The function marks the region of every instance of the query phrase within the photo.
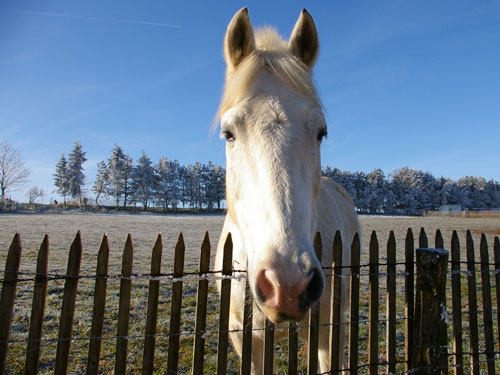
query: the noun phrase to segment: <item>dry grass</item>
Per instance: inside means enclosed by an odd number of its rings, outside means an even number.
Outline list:
[[[95,275],[97,252],[104,231],[108,234],[110,249],[109,274],[120,274],[121,256],[127,233],[131,233],[134,245],[134,273],[149,273],[151,251],[158,233],[162,233],[164,248],[163,253],[162,272],[171,272],[173,267],[173,250],[179,232],[183,231],[186,244],[186,271],[193,271],[197,268],[200,245],[205,231],[209,230],[212,241],[213,253],[223,222],[223,216],[191,215],[168,216],[160,215],[129,215],[125,214],[97,215],[76,214],[28,215],[5,214],[0,216],[0,269],[3,271],[8,247],[15,232],[20,232],[23,248],[21,272],[34,272],[37,252],[44,235],[50,235],[49,273],[65,273],[68,250],[77,230],[81,230],[83,245],[81,274]],[[385,257],[385,248],[390,229],[394,231],[397,243],[398,261],[404,261],[404,239],[408,228],[412,228],[416,241],[421,227],[426,229],[432,248],[435,229],[441,229],[446,247],[450,245],[452,230],[457,230],[463,247],[465,243],[465,230],[471,229],[477,249],[479,244],[480,233],[485,233],[491,248],[494,236],[500,232],[500,219],[488,218],[475,219],[428,217],[424,218],[380,217],[362,217],[362,263],[368,263],[367,247],[372,229],[377,231],[381,257]],[[133,283],[130,335],[140,336],[129,341],[129,357],[128,368],[130,373],[141,372],[143,339],[148,288],[147,281],[139,280]],[[89,336],[93,296],[94,280],[81,279],[79,286],[73,336],[83,338]],[[158,334],[165,336],[157,338],[155,361],[158,374],[166,363],[171,285],[163,283],[160,290],[160,302],[158,326]],[[23,340],[27,336],[32,295],[32,282],[18,285],[11,339]],[[44,329],[44,338],[56,338],[64,281],[49,281]],[[116,334],[119,281],[114,279],[109,281],[104,336],[111,337]],[[184,283],[183,322],[182,330],[191,331],[194,327],[194,316],[196,283]],[[88,344],[88,340],[79,340],[72,343],[70,373],[84,373]],[[10,345],[7,368],[9,374],[22,373],[25,357],[25,343]],[[53,372],[56,346],[55,342],[48,342],[43,345],[41,353],[41,374]],[[107,373],[113,371],[115,339],[103,341],[101,360],[101,373]],[[191,364],[192,334],[181,338],[181,373],[187,372]],[[217,335],[207,335],[206,373],[213,373]],[[215,285],[211,284],[209,330],[217,330],[218,299],[215,291]],[[381,278],[381,316],[384,316],[385,290],[385,279]],[[398,360],[403,356],[404,336],[398,332]],[[230,357],[231,373],[237,373],[238,360],[232,351]],[[366,297],[368,289],[362,278],[361,283],[361,294]],[[404,313],[404,303],[398,302],[398,317]],[[361,317],[366,318],[367,305],[361,304]],[[367,326],[361,324],[361,338],[366,334]],[[384,324],[380,328],[380,335],[384,335]],[[284,351],[279,362],[284,362]],[[405,324],[402,320],[398,330]],[[380,340],[381,349],[385,339]],[[361,341],[362,355],[365,351]]]

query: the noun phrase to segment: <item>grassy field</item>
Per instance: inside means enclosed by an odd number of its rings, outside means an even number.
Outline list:
[[[134,273],[148,273],[150,266],[150,254],[158,233],[162,234],[164,248],[163,252],[162,273],[172,272],[173,251],[179,232],[183,232],[187,250],[185,271],[193,271],[197,268],[200,245],[205,231],[209,231],[214,250],[223,224],[223,216],[213,215],[181,215],[73,214],[62,213],[39,215],[0,214],[0,270],[4,269],[7,250],[15,232],[20,232],[23,248],[21,272],[34,272],[37,252],[44,235],[50,235],[49,273],[65,273],[68,250],[77,230],[81,230],[83,246],[81,274],[90,275],[95,274],[97,252],[103,233],[107,233],[110,245],[109,275],[120,274],[121,256],[127,233],[131,233],[134,246]],[[408,228],[412,228],[416,240],[421,227],[425,228],[429,237],[429,245],[433,246],[435,229],[441,229],[445,246],[449,248],[452,231],[457,230],[463,247],[465,243],[465,230],[471,229],[477,249],[480,234],[485,232],[491,250],[494,237],[500,235],[500,219],[478,219],[427,217],[361,217],[362,231],[362,263],[368,263],[368,252],[366,248],[372,231],[377,230],[381,257],[385,256],[385,246],[390,230],[394,231],[397,241],[398,261],[404,261],[404,239]],[[129,373],[141,372],[143,339],[148,288],[147,281],[139,280],[133,283],[130,335],[140,336],[129,341]],[[113,369],[116,328],[117,320],[119,281],[111,278],[108,283],[108,291],[104,335],[111,338],[103,341],[101,373],[110,373]],[[94,280],[81,279],[79,287],[73,337],[84,338],[89,336],[93,296]],[[32,281],[18,285],[11,339],[24,340],[27,336],[32,295]],[[160,304],[156,350],[157,374],[165,366],[168,343],[168,310],[170,305],[171,285],[162,283],[160,293]],[[64,281],[49,282],[44,330],[44,339],[56,339]],[[184,284],[183,321],[183,331],[191,331],[194,327],[194,319],[196,283],[192,282]],[[72,344],[70,373],[84,373],[88,346],[88,340],[79,340]],[[11,344],[7,365],[8,373],[13,374],[22,373],[25,357],[25,343]],[[52,373],[55,356],[56,342],[44,342],[41,353],[41,373]],[[191,362],[191,350],[192,336],[187,334],[181,339],[181,372],[188,372]],[[217,336],[208,334],[206,374],[213,373]],[[216,330],[218,299],[213,282],[210,287],[213,292],[210,298],[211,313],[209,317],[209,330]],[[398,332],[398,354],[401,358],[404,344],[404,336]],[[236,356],[230,352],[230,365],[236,375],[238,363]],[[398,317],[404,313],[404,304],[398,302]],[[367,285],[361,279],[362,294],[367,294]],[[367,306],[361,306],[361,317],[366,318]],[[382,287],[381,294],[381,307],[385,302],[385,295]],[[367,327],[361,326],[362,342]],[[381,278],[381,286],[386,282]],[[381,337],[384,328],[381,324]],[[381,316],[386,313],[381,309]]]

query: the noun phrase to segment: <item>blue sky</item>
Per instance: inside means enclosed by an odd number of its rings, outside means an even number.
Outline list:
[[[210,128],[221,94],[225,69],[222,54],[222,41],[226,27],[234,12],[248,5],[253,26],[270,24],[288,37],[302,8],[306,7],[315,20],[321,41],[321,50],[314,74],[325,107],[330,136],[323,144],[322,162],[341,169],[367,171],[381,167],[387,175],[396,168],[406,166],[457,179],[468,174],[500,181],[500,1],[307,1],[224,1],[220,2],[126,1],[43,1],[3,0],[0,4],[0,139],[17,147],[32,170],[31,184],[44,188],[48,200],[52,196],[54,167],[62,152],[69,153],[75,140],[81,141],[88,158],[85,168],[89,191],[95,176],[97,162],[108,158],[115,142],[136,160],[144,150],[155,162],[162,156],[187,164],[199,161],[225,165],[224,143]],[[16,199],[25,200],[25,190],[11,194]]]

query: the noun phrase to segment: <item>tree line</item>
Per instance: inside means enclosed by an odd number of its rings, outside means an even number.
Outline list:
[[[225,199],[225,169],[210,162],[206,164],[197,163],[186,166],[180,165],[178,161],[162,157],[155,165],[144,151],[134,166],[133,159],[116,144],[109,158],[98,163],[98,171],[92,190],[96,195],[96,204],[99,205],[99,199],[105,197],[115,199],[116,208],[138,203],[146,209],[151,206],[174,209],[178,207],[198,209],[221,207],[221,201]],[[421,211],[438,209],[443,205],[460,205],[462,209],[487,209],[500,208],[500,183],[493,180],[486,181],[483,177],[466,176],[455,181],[449,178],[433,176],[431,173],[406,167],[398,169],[386,176],[380,168],[367,173],[345,171],[327,166],[322,173],[340,184],[350,193],[358,212],[372,214],[415,214]],[[80,143],[76,141],[67,161],[63,153],[56,167],[55,182],[59,193],[65,197],[69,195],[80,200],[85,177],[82,166],[86,159]]]
[[[162,207],[164,211],[182,206],[183,208],[206,209],[221,208],[221,203],[225,196],[225,169],[210,162],[206,164],[197,163],[186,166],[181,165],[177,160],[170,160],[165,157],[160,158],[155,165],[144,151],[135,164],[132,158],[119,145],[115,145],[108,159],[100,161],[97,166],[97,175],[91,190],[96,196],[96,205],[99,206],[99,199],[104,198],[113,199],[117,208],[130,206],[139,203],[146,210],[151,206]],[[75,142],[74,147],[68,159],[63,153],[56,166],[56,171],[54,175],[54,183],[57,188],[57,192],[63,196],[64,200],[69,196],[82,202],[83,187],[85,183],[85,176],[83,172],[83,163],[87,160],[79,142]]]
[[[221,203],[225,198],[225,169],[210,162],[206,164],[196,163],[185,167],[176,160],[169,160],[163,156],[155,165],[144,151],[134,166],[133,159],[116,144],[109,158],[98,163],[97,176],[90,190],[95,193],[96,205],[103,198],[114,199],[116,207],[125,207],[138,203],[146,209],[152,206],[161,207],[165,210],[179,207],[199,209],[221,208]],[[344,171],[328,166],[323,169],[323,174],[339,183],[350,193],[359,212],[372,214],[377,213],[391,214],[396,213],[413,214],[426,210],[435,210],[444,205],[459,205],[463,209],[500,209],[500,183],[493,180],[488,181],[482,177],[465,176],[455,181],[449,178],[433,176],[431,173],[406,167],[398,169],[386,176],[381,169],[376,169],[368,173]],[[87,160],[81,144],[76,140],[71,151],[67,156],[62,154],[55,168],[54,183],[57,188],[56,192],[63,196],[65,202],[69,196],[81,203],[85,200],[85,177],[83,165]],[[19,151],[5,142],[0,142],[0,209],[3,205],[8,192],[18,190],[29,182],[30,170],[26,167]],[[43,190],[33,185],[26,194],[31,203],[46,194]]]
[[[462,209],[500,209],[500,183],[493,180],[486,181],[483,177],[466,176],[455,181],[449,178],[441,177],[437,178],[430,173],[405,167],[395,170],[387,178],[381,169],[376,169],[369,173],[344,171],[328,166],[323,169],[323,175],[331,178],[342,185],[350,194],[358,211],[362,213],[409,214],[415,214],[421,211],[430,210],[435,210],[444,205],[460,205]]]

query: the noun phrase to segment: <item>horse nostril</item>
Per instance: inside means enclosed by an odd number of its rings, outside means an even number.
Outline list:
[[[307,302],[308,307],[315,303],[321,296],[323,292],[324,286],[324,280],[321,271],[316,267],[312,272],[312,276],[306,288],[305,293],[305,298]]]
[[[258,274],[256,281],[256,293],[258,298],[261,302],[265,302],[269,299],[273,298],[275,293],[273,284],[266,273],[266,270],[261,270]]]

